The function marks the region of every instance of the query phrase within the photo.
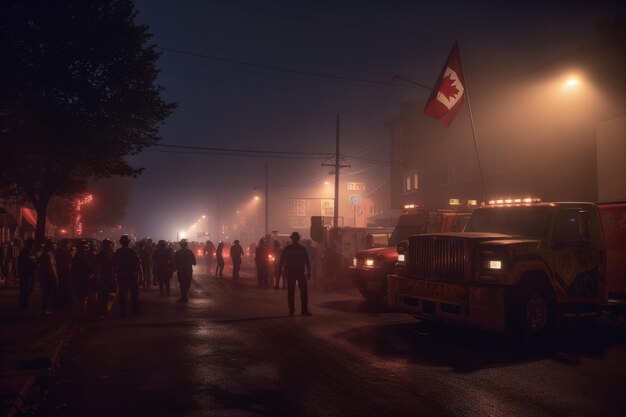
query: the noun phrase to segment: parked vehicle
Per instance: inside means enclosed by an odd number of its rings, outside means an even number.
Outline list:
[[[398,259],[397,244],[402,241],[407,240],[409,236],[423,233],[444,232],[458,232],[463,231],[472,213],[447,210],[437,210],[431,211],[421,208],[408,209],[399,217],[387,246],[364,249],[357,251],[353,259],[352,265],[349,269],[349,275],[353,283],[364,298],[371,302],[380,301],[387,297],[386,276],[393,272],[393,268]]]
[[[435,233],[413,236],[398,246],[399,253],[404,254],[404,262],[398,262],[399,267],[396,272],[388,277],[388,302],[391,307],[410,313],[423,319],[454,323],[497,332],[509,331],[535,337],[548,333],[556,327],[561,317],[568,316],[596,315],[610,307],[620,305],[621,301],[608,299],[609,288],[623,287],[623,275],[613,274],[612,279],[622,280],[609,286],[607,278],[607,247],[602,228],[600,209],[593,203],[542,203],[532,199],[496,201],[473,212],[465,233]],[[609,208],[603,208],[606,223]]]

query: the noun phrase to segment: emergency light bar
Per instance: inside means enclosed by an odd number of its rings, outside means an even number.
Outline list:
[[[490,200],[488,203],[489,206],[516,205],[538,203],[543,200],[539,198],[532,198],[528,197],[523,199],[519,198],[510,198],[506,199]]]
[[[406,204],[402,207],[406,210],[408,209],[412,209],[423,208],[424,206],[424,204],[420,203],[416,204]]]

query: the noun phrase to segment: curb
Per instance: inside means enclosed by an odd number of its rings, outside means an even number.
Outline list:
[[[26,403],[27,398],[31,395],[33,388],[37,382],[39,371],[36,375],[31,375],[27,380],[13,404],[5,416],[6,417],[15,417],[23,408]],[[66,341],[66,335],[68,334],[71,327],[71,323],[68,319],[55,333],[58,334],[64,334],[63,338],[58,344],[50,358],[50,369],[54,368],[59,363],[61,354]]]

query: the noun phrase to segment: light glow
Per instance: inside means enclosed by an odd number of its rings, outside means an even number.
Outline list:
[[[399,254],[398,257],[398,262],[405,262],[405,254]]]
[[[375,263],[373,259],[366,259],[365,264],[366,266],[370,266],[368,267],[374,266]]]
[[[498,260],[490,260],[489,263],[489,269],[498,269],[498,270],[502,269],[502,261]]]
[[[357,266],[358,262],[357,258],[355,257],[353,257],[352,264],[355,268]]]

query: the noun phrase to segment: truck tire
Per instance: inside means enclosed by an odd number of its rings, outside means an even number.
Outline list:
[[[556,324],[556,304],[553,295],[548,289],[540,288],[521,287],[515,296],[516,300],[514,312],[514,332],[516,336],[521,337],[524,342],[534,342],[546,340],[553,334]]]
[[[381,302],[386,298],[387,294],[386,290],[384,291],[376,291],[363,289],[359,289],[359,291],[364,298],[365,298],[367,302],[373,303],[377,303]]]

